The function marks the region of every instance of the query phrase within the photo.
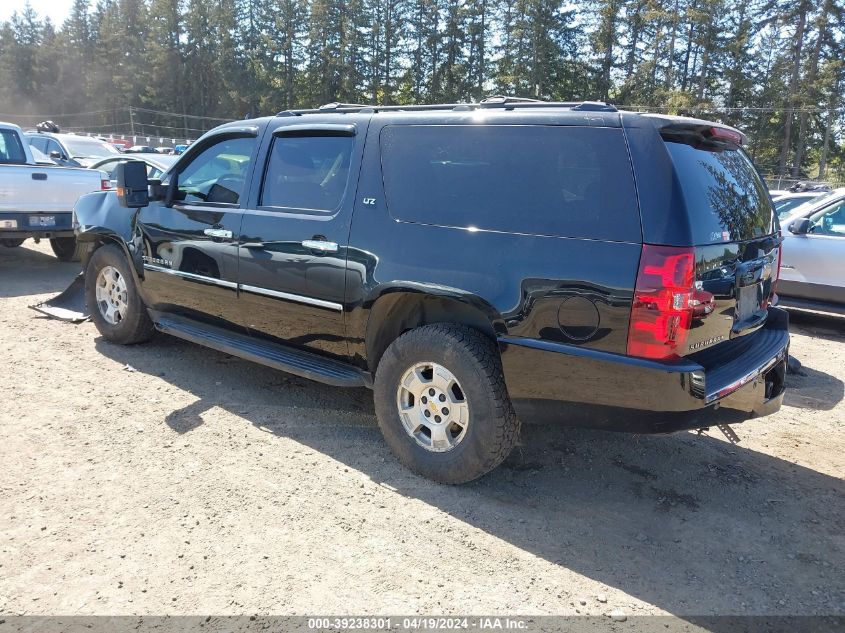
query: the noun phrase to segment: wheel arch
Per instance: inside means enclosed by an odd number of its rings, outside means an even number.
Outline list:
[[[373,301],[368,315],[364,338],[367,364],[370,371],[374,374],[382,356],[389,345],[405,332],[424,325],[443,323],[462,325],[480,332],[492,341],[496,342],[497,334],[505,332],[504,321],[496,309],[478,296],[455,289],[412,285],[387,288]]]
[[[88,262],[95,251],[105,245],[114,244],[123,252],[131,266],[136,283],[141,279],[143,269],[142,254],[138,247],[139,242],[135,233],[135,221],[138,211],[120,207],[114,191],[101,191],[85,195],[79,198],[74,208],[74,214],[76,226],[76,236],[78,241],[90,245],[84,251],[82,257],[83,271],[87,266]]]

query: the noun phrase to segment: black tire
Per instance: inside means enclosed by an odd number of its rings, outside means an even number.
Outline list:
[[[24,238],[7,238],[3,239],[0,239],[0,245],[9,248],[13,248],[21,246],[25,240]]]
[[[62,237],[58,238],[50,238],[50,244],[52,249],[57,258],[61,261],[66,262],[76,262],[80,261],[81,255],[81,249],[75,237]]]
[[[86,304],[91,314],[91,318],[101,335],[109,341],[126,345],[144,342],[150,339],[154,333],[154,326],[141,299],[128,263],[124,254],[116,245],[106,245],[96,250],[90,258],[85,274],[85,290]],[[107,266],[114,267],[123,278],[126,286],[126,314],[116,323],[110,323],[104,315],[101,307],[98,303],[96,289],[100,272]]]
[[[400,461],[416,473],[440,483],[457,484],[469,482],[491,471],[507,457],[518,440],[520,424],[515,414],[506,389],[498,350],[490,340],[475,330],[451,324],[432,324],[406,332],[390,345],[379,362],[374,385],[375,406],[379,425],[390,448]],[[452,373],[459,383],[469,408],[469,421],[463,438],[452,448],[444,452],[435,452],[420,445],[405,429],[400,418],[397,400],[397,391],[403,376],[416,363],[438,363]]]

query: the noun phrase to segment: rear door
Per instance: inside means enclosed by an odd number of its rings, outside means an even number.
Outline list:
[[[241,199],[247,187],[257,151],[258,127],[228,128],[205,138],[193,147],[170,176],[178,178],[178,188],[173,201],[154,201],[139,211],[138,224],[143,241],[144,278],[142,289],[148,304],[156,310],[181,313],[189,317],[222,325],[233,324],[237,321],[237,243],[242,217]]]
[[[255,180],[258,185],[253,193],[249,211],[244,215],[239,248],[240,319],[253,333],[282,340],[289,344],[341,357],[349,355],[344,330],[344,296],[348,237],[367,118],[359,118],[347,124],[291,124],[289,119],[278,120],[276,129],[268,133],[260,155],[267,158]]]

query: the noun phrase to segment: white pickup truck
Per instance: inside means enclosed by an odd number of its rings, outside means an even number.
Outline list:
[[[49,239],[54,252],[61,261],[78,261],[78,254],[72,219],[72,208],[80,196],[93,191],[110,188],[110,181],[105,173],[95,170],[41,165],[36,163],[19,127],[8,123],[0,123],[0,245],[7,247],[20,246],[26,238]]]

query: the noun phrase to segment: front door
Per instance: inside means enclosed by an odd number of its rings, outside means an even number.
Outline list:
[[[784,295],[794,296],[829,303],[845,303],[845,267],[842,263],[845,259],[845,200],[840,200],[812,214],[809,218],[811,222],[809,233],[802,235],[792,235],[785,241],[782,259],[782,276],[781,287]]]
[[[281,125],[264,143],[267,160],[259,186],[253,193],[253,208],[245,212],[240,237],[239,280],[242,323],[253,332],[318,352],[344,357],[348,354],[344,333],[343,315],[348,235],[361,151],[356,141],[357,125]]]
[[[178,186],[169,207],[166,202],[152,202],[140,212],[138,221],[144,244],[144,277],[141,290],[148,305],[156,310],[179,313],[192,318],[223,324],[237,322],[238,237],[242,218],[241,198],[249,180],[257,144],[257,128],[248,128],[238,131],[227,131],[207,138],[179,163],[178,171],[169,177],[176,177]]]

